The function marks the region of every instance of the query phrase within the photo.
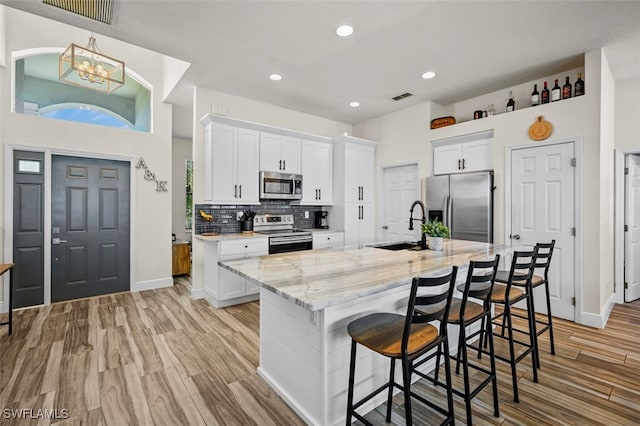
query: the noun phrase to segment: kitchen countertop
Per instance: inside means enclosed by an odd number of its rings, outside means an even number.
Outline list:
[[[219,265],[248,279],[292,302],[312,311],[319,310],[410,283],[411,279],[415,276],[437,275],[448,272],[453,264],[462,267],[468,265],[469,260],[488,259],[504,250],[506,246],[497,246],[492,244],[458,240],[444,240],[443,251],[424,250],[420,251],[401,250],[393,251],[370,247],[303,251],[228,261],[220,261]]]

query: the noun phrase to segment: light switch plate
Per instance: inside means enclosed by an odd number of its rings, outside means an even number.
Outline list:
[[[305,211],[304,215],[305,219],[309,219],[309,211]]]
[[[241,221],[243,216],[243,212],[242,211],[238,211],[237,213],[236,211],[236,217],[238,221]]]

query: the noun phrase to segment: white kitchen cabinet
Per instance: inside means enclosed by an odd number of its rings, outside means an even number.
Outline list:
[[[340,232],[313,232],[313,249],[327,249],[336,248],[344,246],[344,233]]]
[[[301,201],[301,205],[331,205],[333,202],[333,144],[327,143],[303,140],[301,147],[301,170],[303,177],[303,197]]]
[[[260,171],[286,172],[299,174],[301,169],[300,164],[301,158],[301,139],[296,137],[279,135],[279,134],[260,132]]]
[[[471,172],[489,170],[493,170],[493,131],[462,136],[433,142],[433,175],[467,172]]]
[[[367,244],[373,242],[375,237],[374,205],[375,151],[377,144],[374,142],[348,136],[342,136],[334,139],[334,205],[329,216],[331,229],[344,230],[344,242],[345,246]]]
[[[259,197],[258,175],[259,169],[259,131],[216,122],[212,120],[206,120],[204,135],[204,188],[203,201],[215,204],[259,204]]]
[[[259,286],[253,282],[246,279],[224,268],[218,266],[218,261],[256,257],[268,254],[268,237],[246,237],[238,239],[206,241],[204,245],[203,271],[205,287],[207,298],[213,305],[219,308],[258,299],[256,296],[259,292]]]

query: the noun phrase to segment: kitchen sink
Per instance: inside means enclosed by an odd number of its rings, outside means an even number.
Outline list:
[[[388,250],[396,251],[403,250],[421,250],[421,248],[417,242],[400,242],[398,243],[394,243],[382,245],[374,246],[377,248]]]

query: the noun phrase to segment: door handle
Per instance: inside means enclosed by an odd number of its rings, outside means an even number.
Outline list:
[[[234,185],[234,198],[237,198],[237,189],[238,185],[236,185],[238,184]]]
[[[282,160],[279,160],[279,170],[282,170]]]
[[[67,243],[67,240],[63,240],[59,238],[53,238],[52,241],[52,245],[58,245],[62,243]]]
[[[515,240],[519,240],[520,239],[520,235],[518,234],[513,234],[515,235],[510,235],[510,238]]]
[[[386,226],[382,226],[383,231],[384,230],[388,230],[388,226],[384,225]]]
[[[242,185],[239,185],[239,198],[242,198]]]

